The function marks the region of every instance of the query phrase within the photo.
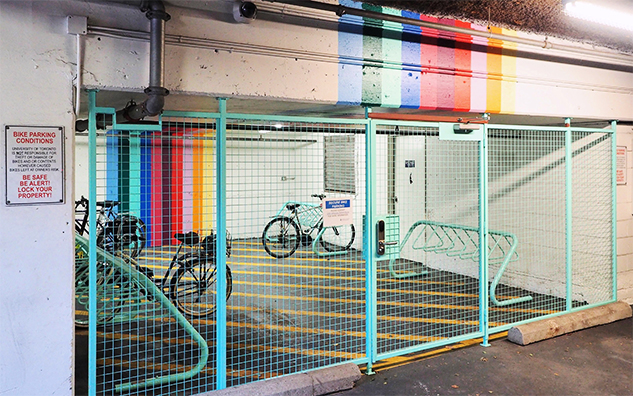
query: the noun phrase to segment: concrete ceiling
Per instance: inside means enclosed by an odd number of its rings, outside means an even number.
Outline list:
[[[563,14],[562,0],[421,0],[417,1],[401,0],[371,0],[371,4],[385,6],[440,17],[469,21],[487,25],[489,20],[492,25],[558,37],[605,46],[625,52],[633,53],[633,34],[626,34],[620,31],[571,20]],[[227,101],[228,112],[237,113],[279,114],[279,115],[349,117],[360,118],[364,117],[364,109],[358,106],[343,106],[319,103],[301,103],[267,99],[266,100],[236,99]],[[218,108],[217,99],[206,96],[191,96],[172,93],[166,99],[165,108],[171,110],[200,111],[215,112]],[[119,92],[102,90],[97,94],[98,106],[122,108],[131,100],[141,103],[145,98],[144,93]],[[552,125],[563,126],[563,119],[555,117],[547,117],[504,115],[492,114],[490,122],[504,124]],[[476,114],[458,113],[442,111],[423,111],[415,109],[393,109],[379,108],[374,111],[469,117],[477,116]],[[209,6],[204,2],[185,0],[165,0],[168,5],[203,9]],[[611,5],[621,10],[633,9],[633,0],[590,0],[605,5]],[[574,119],[574,125],[583,124],[602,127],[605,122],[586,119]],[[86,117],[87,95],[83,94],[81,118]]]
[[[625,52],[633,53],[633,33],[603,25],[580,20],[567,16],[564,12],[564,0],[410,0],[369,0],[368,3],[440,17],[455,19],[486,25],[490,24],[494,26],[568,39],[579,42],[603,46]],[[590,2],[622,12],[633,14],[633,0],[583,0]]]

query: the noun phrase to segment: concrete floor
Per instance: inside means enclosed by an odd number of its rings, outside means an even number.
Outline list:
[[[374,376],[363,376],[353,389],[334,394],[338,396],[371,395],[407,396],[424,395],[572,395],[633,395],[633,319],[624,320],[580,331],[526,346],[516,345],[503,338],[491,342],[491,346],[484,348],[478,344],[453,350],[396,367],[379,369]]]
[[[344,257],[317,259],[306,246],[287,259],[279,260],[266,255],[258,241],[234,243],[230,264],[233,275],[233,293],[228,301],[227,338],[229,373],[229,386],[347,361],[364,353],[364,266],[359,252],[354,251]],[[477,279],[434,270],[422,279],[392,280],[383,262],[378,271],[378,329],[379,353],[402,348],[433,340],[428,335],[439,337],[468,334],[477,330]],[[536,361],[534,351],[524,362],[526,347],[518,347],[500,339],[487,348],[475,347],[465,348],[419,363],[411,364],[411,372],[386,374],[404,368],[380,369],[376,376],[362,378],[357,389],[367,389],[354,394],[471,394],[463,388],[484,381],[472,389],[474,394],[492,391],[504,394],[536,394],[525,388],[512,393],[506,388],[484,389],[487,382],[494,384],[496,379],[514,385],[521,377],[518,373],[527,373],[526,384],[532,385],[529,375],[538,371],[522,365]],[[134,323],[103,327],[98,335],[101,364],[98,373],[103,384],[99,390],[105,394],[112,393],[112,384],[122,378],[135,380],[171,371],[169,363],[183,365],[188,352],[197,357],[197,348],[187,352],[179,346],[180,332],[168,322],[150,319],[141,325]],[[507,308],[491,308],[491,322],[503,324],[544,314],[560,305],[558,299],[534,294],[534,300]],[[87,394],[87,330],[77,332],[76,395]],[[160,249],[157,253],[147,249],[138,261],[160,276],[166,268],[173,251]],[[629,319],[627,336],[611,345],[616,351],[604,352],[596,351],[596,356],[614,356],[619,348],[626,348],[618,363],[628,364],[629,380],[632,374],[631,323]],[[566,362],[559,346],[544,349],[555,354],[537,364],[536,368],[552,367],[558,378],[567,374],[565,367],[556,367]],[[215,380],[214,365],[210,364],[196,380],[197,387],[186,393],[191,394],[212,390]],[[206,340],[215,340],[215,324],[212,318],[190,320]],[[172,394],[177,388],[164,387],[140,392],[146,394]],[[525,291],[503,287],[501,293],[511,295],[524,295]],[[436,367],[426,365],[439,359],[457,359],[438,363]],[[210,347],[210,362],[215,362],[215,347]],[[437,386],[428,382],[432,377],[440,381]],[[633,395],[630,384],[622,389]],[[566,353],[578,352],[577,348],[570,347]],[[586,356],[581,354],[568,357],[579,359]],[[378,363],[377,368],[391,363]]]

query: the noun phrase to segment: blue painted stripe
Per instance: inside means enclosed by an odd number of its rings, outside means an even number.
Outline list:
[[[115,135],[116,136],[106,136],[106,183],[105,200],[118,200],[118,181],[119,159],[119,137]]]
[[[362,78],[363,74],[362,65],[358,65],[358,59],[362,59],[363,55],[363,21],[361,17],[349,15],[344,15],[340,18],[338,40],[339,65],[338,66],[338,100],[339,104],[359,105],[361,103],[362,89]],[[339,4],[349,7],[358,7],[357,4],[349,0],[341,0]]]
[[[403,69],[401,79],[401,107],[406,108],[420,108],[420,68],[421,50],[420,46],[421,42],[421,29],[417,26],[407,25],[403,25],[402,40],[402,57]],[[402,16],[407,18],[416,19],[420,19],[420,14],[403,11]]]
[[[152,144],[151,139],[144,138],[141,140],[140,159],[140,196],[141,194],[140,203],[140,216],[147,228],[147,235],[146,233],[148,243],[152,240],[151,229],[151,205],[152,199],[151,180]]]

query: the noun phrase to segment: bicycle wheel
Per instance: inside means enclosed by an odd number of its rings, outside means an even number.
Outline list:
[[[139,217],[128,215],[122,215],[115,221],[118,223],[118,227],[116,231],[116,237],[115,250],[122,252],[133,258],[137,258],[145,246],[147,233],[145,224]]]
[[[118,227],[113,221],[109,221],[103,225],[97,225],[97,236],[96,243],[98,247],[109,253],[114,254],[117,249],[117,239],[116,235]]]
[[[320,242],[324,249],[330,252],[334,252],[345,251],[349,249],[354,241],[355,237],[355,229],[353,224],[348,225],[344,225],[332,227],[326,227],[320,239]],[[321,225],[319,232],[324,228]]]
[[[184,314],[196,317],[202,317],[212,314],[216,309],[217,281],[217,271],[215,263],[212,258],[202,257],[194,257],[180,266],[171,280],[170,291],[170,298],[176,307]],[[232,290],[232,275],[230,269],[227,264],[226,269],[226,300],[230,297]]]
[[[301,234],[298,226],[293,220],[287,217],[278,217],[269,222],[264,229],[262,236],[262,242],[267,253],[273,257],[278,258],[283,258],[288,257],[295,252],[301,242]]]

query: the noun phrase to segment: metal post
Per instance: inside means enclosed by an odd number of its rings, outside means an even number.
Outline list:
[[[88,234],[92,236],[89,240],[89,248],[88,252],[89,262],[89,289],[88,312],[89,324],[88,328],[89,332],[88,343],[88,392],[90,396],[96,396],[97,383],[96,379],[97,371],[96,359],[97,343],[96,337],[97,327],[97,308],[96,263],[97,259],[96,234],[96,203],[97,199],[96,192],[96,165],[97,161],[96,154],[96,90],[88,90],[89,106],[89,208],[89,223]]]
[[[565,217],[566,219],[566,310],[569,311],[572,309],[572,284],[573,280],[572,273],[572,246],[573,242],[572,237],[572,170],[573,163],[572,152],[572,142],[571,119],[566,117],[565,122],[566,129],[565,134],[565,170],[566,192],[566,203],[565,207],[566,213]]]
[[[376,287],[377,289],[375,251],[376,247],[375,236],[375,224],[374,220],[375,216],[376,178],[375,164],[376,158],[376,127],[373,121],[368,117],[369,109],[366,108],[366,132],[365,136],[366,140],[366,204],[364,252],[366,269],[366,354],[368,359],[366,373],[368,375],[375,374],[371,368],[377,354],[376,336],[377,330],[377,315],[376,310],[377,302]]]
[[[220,116],[216,133],[216,182],[217,244],[216,255],[217,272],[218,282],[216,300],[217,312],[216,310],[217,320],[217,340],[216,344],[217,352],[216,360],[217,374],[217,381],[216,390],[226,389],[226,373],[227,369],[226,356],[226,342],[227,338],[226,327],[226,291],[227,287],[226,282],[227,277],[226,264],[226,128],[227,118],[226,99],[220,97],[219,104]]]
[[[612,135],[612,171],[611,169],[612,177],[612,261],[612,282],[613,282],[612,298],[615,302],[617,299],[617,176],[616,178],[617,160],[616,156],[617,150],[617,121],[611,121]]]
[[[489,341],[489,314],[488,310],[489,304],[488,279],[488,181],[488,158],[487,135],[487,125],[483,124],[483,135],[482,139],[479,143],[479,169],[480,173],[479,188],[479,201],[480,205],[479,218],[479,288],[480,286],[479,299],[480,309],[479,313],[480,331],[483,332],[483,341],[481,345],[486,347],[490,346]]]

